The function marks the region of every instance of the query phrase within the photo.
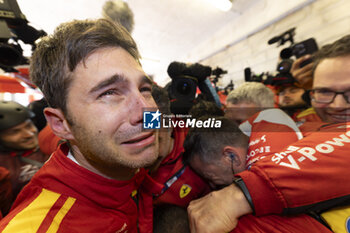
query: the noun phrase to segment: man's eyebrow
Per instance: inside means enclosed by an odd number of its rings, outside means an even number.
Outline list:
[[[122,75],[116,74],[107,79],[102,81],[92,88],[89,92],[90,93],[97,92],[97,91],[106,87],[113,84],[120,83],[125,83],[129,81]]]
[[[151,78],[145,75],[145,76],[142,77],[141,84],[147,84],[154,85],[154,83],[151,79]]]

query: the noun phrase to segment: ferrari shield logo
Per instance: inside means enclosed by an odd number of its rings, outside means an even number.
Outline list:
[[[180,197],[180,198],[184,198],[186,196],[190,193],[192,188],[190,188],[192,187],[186,184],[183,184],[181,188],[179,193]]]

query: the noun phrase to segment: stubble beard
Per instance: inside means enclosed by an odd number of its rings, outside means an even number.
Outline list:
[[[120,151],[117,147],[117,143],[112,140],[105,140],[105,137],[98,133],[95,133],[75,123],[72,125],[72,129],[77,145],[79,149],[82,154],[90,164],[100,170],[106,169],[111,170],[121,168],[121,167],[133,169],[144,167],[151,165],[156,159],[158,154],[157,147],[158,149],[158,143],[157,141],[143,148],[138,151],[133,151],[133,154],[146,153],[151,153],[155,154],[152,156],[146,156],[142,159],[132,160],[132,155],[128,155]],[[150,152],[143,152],[147,150]],[[154,148],[152,152],[152,148]]]

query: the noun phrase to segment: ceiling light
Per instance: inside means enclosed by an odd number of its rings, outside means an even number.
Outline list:
[[[232,0],[205,0],[211,4],[215,7],[222,11],[225,11],[226,12],[230,10],[232,6]]]

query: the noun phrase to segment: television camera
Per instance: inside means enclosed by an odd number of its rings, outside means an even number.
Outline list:
[[[296,28],[294,27],[279,35],[272,38],[268,41],[268,44],[278,43],[278,46],[283,46],[286,42],[290,42],[290,46],[281,50],[280,54],[281,62],[279,62],[276,69],[278,73],[277,75],[273,77],[270,84],[275,86],[279,86],[293,83],[296,81],[293,77],[290,72],[294,60],[290,57],[295,56],[297,59],[307,54],[312,54],[318,50],[318,48],[315,38],[310,38],[298,43],[294,43],[295,30]],[[300,64],[300,68],[312,62],[312,59],[307,59]]]
[[[213,83],[216,84],[218,78],[223,74],[228,73],[220,68],[216,68],[213,72],[211,67],[202,65],[198,63],[192,64],[187,64],[180,62],[175,62],[171,63],[168,67],[167,71],[172,81],[165,86],[168,92],[171,104],[170,108],[172,113],[177,114],[187,114],[190,109],[193,105],[196,99],[197,87],[200,89],[202,98],[206,100],[215,102],[217,106],[221,107],[220,99],[215,88],[209,78],[211,75],[215,75]]]
[[[17,0],[2,0],[0,3],[0,68],[7,72],[16,72],[15,66],[23,64],[28,64],[28,59],[23,56],[23,50],[21,46],[18,42],[20,40],[24,43],[32,46],[32,50],[36,49],[35,48],[35,41],[39,38],[47,34],[42,30],[38,30],[33,27],[29,25],[27,19],[21,11],[16,1]]]

